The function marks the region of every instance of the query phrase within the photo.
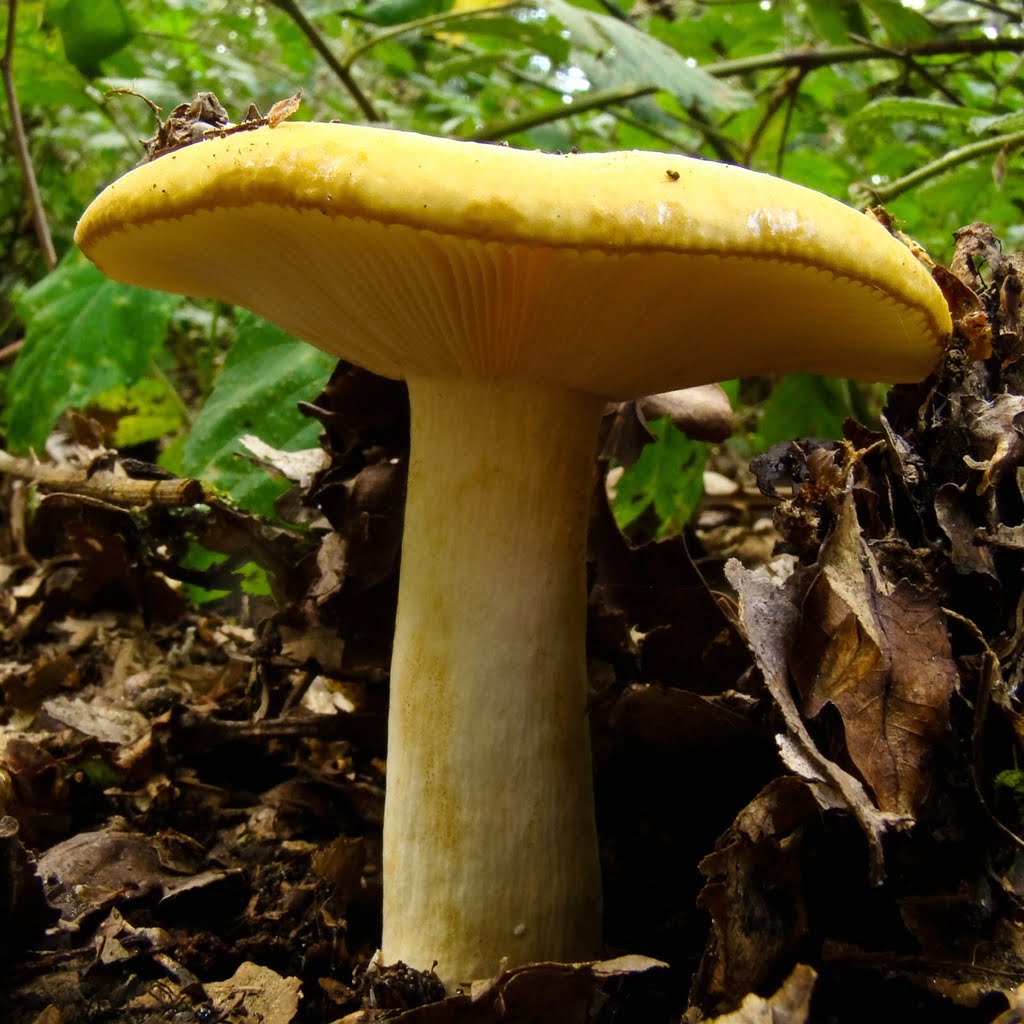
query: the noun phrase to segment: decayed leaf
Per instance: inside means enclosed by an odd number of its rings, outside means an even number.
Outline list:
[[[964,455],[963,460],[969,467],[982,471],[982,478],[977,488],[977,494],[983,494],[1007,472],[1021,464],[1024,459],[1024,436],[1017,420],[1024,412],[1024,396],[1005,393],[993,397],[991,402],[971,395],[964,398],[964,409],[971,437],[972,455]]]
[[[913,818],[932,785],[930,762],[948,732],[949,704],[957,679],[943,617],[933,596],[904,580],[893,586],[884,580],[860,532],[851,492],[845,494],[832,532],[820,551],[818,575],[804,602],[802,627],[789,659],[809,717],[817,717],[828,703],[837,708],[842,720],[847,753],[872,790],[881,811]]]
[[[694,985],[700,1001],[725,1001],[734,1005],[743,995],[760,987],[787,962],[809,929],[809,912],[806,904],[803,851],[803,834],[820,819],[820,808],[807,782],[791,776],[773,781],[748,804],[698,868],[707,880],[698,903],[711,914],[712,932]]]
[[[735,419],[728,396],[718,384],[708,384],[640,398],[635,404],[644,422],[666,416],[670,417],[673,425],[692,439],[719,442],[726,440],[732,433],[735,426]]]
[[[302,93],[301,88],[297,93],[282,100],[275,102],[269,111],[266,120],[269,127],[273,128],[289,118],[298,110],[301,103]]]
[[[818,974],[809,966],[801,964],[796,967],[783,984],[772,996],[766,999],[755,994],[748,995],[737,1010],[711,1019],[706,1024],[805,1024],[809,1017],[811,997]]]
[[[991,1024],[1024,1024],[1024,985],[1020,985],[1011,995],[1009,999],[1009,1008],[993,1020]]]
[[[726,565],[726,575],[739,594],[741,624],[769,692],[779,709],[786,727],[786,734],[777,738],[782,756],[788,766],[811,784],[811,790],[823,809],[844,808],[853,814],[863,830],[869,846],[871,880],[878,882],[885,876],[881,837],[889,828],[906,826],[904,816],[879,810],[865,791],[862,783],[820,752],[801,717],[789,687],[788,662],[795,642],[801,614],[789,595],[767,577],[746,569],[733,559]]]
[[[145,716],[122,706],[116,701],[102,694],[91,694],[89,699],[56,696],[44,702],[43,707],[51,717],[83,734],[96,737],[102,742],[123,745],[129,744],[144,735],[150,724]]]
[[[297,1015],[301,996],[301,979],[294,977],[282,977],[271,969],[246,961],[240,965],[232,977],[220,982],[205,983],[204,988],[217,1010],[232,1020],[246,1021],[250,1024],[291,1024]]]
[[[497,1024],[501,1022],[528,1021],[532,1024],[585,1024],[593,1019],[602,1002],[599,996],[608,981],[668,967],[661,961],[640,955],[627,955],[602,962],[573,964],[553,963],[536,963],[506,970],[494,978],[474,982],[469,994],[459,994],[396,1014],[364,1009],[343,1018],[344,1024],[363,1024],[386,1020],[391,1024]]]
[[[937,491],[934,503],[936,518],[951,545],[950,556],[956,571],[961,574],[982,573],[994,579],[998,578],[992,553],[987,546],[977,543],[978,524],[969,507],[964,487],[951,483],[945,483]],[[999,543],[989,537],[989,543]]]

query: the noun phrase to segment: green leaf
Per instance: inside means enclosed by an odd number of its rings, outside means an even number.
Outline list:
[[[55,271],[22,296],[18,309],[27,326],[25,344],[8,382],[7,441],[13,450],[41,447],[57,418],[66,408],[83,406],[99,395],[117,387],[130,387],[149,373],[154,353],[166,337],[168,322],[180,298],[118,284],[105,277],[76,250],[72,250]]]
[[[439,83],[445,83],[454,78],[465,78],[474,74],[481,74],[486,76],[494,73],[494,69],[505,60],[505,53],[477,53],[470,56],[459,56],[436,65],[432,70],[432,78]]]
[[[575,49],[579,50],[575,57],[595,89],[648,84],[657,86],[673,95],[683,108],[707,114],[741,109],[750,103],[747,94],[702,71],[669,46],[628,23],[612,17],[581,9],[565,0],[538,0],[540,6],[568,30]]]
[[[870,32],[860,3],[855,0],[808,0],[808,12],[813,25],[820,34],[831,42],[838,44],[847,43],[851,34],[867,37]]]
[[[90,411],[98,410],[112,415],[118,419],[111,443],[117,447],[129,447],[163,438],[177,430],[184,422],[184,409],[180,397],[174,392],[166,381],[158,377],[147,377],[130,386],[120,385],[94,398],[90,404]]]
[[[569,44],[555,29],[556,25],[546,20],[541,22],[510,17],[481,14],[474,18],[461,18],[452,27],[453,32],[462,35],[488,36],[512,41],[528,47],[546,55],[555,63],[562,63],[569,55]]]
[[[316,446],[320,425],[297,410],[298,401],[312,400],[323,386],[336,363],[336,359],[296,339],[279,328],[247,312],[239,311],[238,333],[209,399],[195,420],[180,454],[183,473],[198,476],[208,485],[232,498],[236,503],[257,514],[273,516],[273,501],[285,490],[287,485],[250,461],[238,440],[245,434],[254,434],[273,447],[285,450],[299,450]]]
[[[628,468],[617,483],[613,511],[620,528],[625,529],[651,506],[661,523],[658,534],[663,537],[681,532],[688,522],[703,492],[703,474],[710,445],[689,439],[672,425],[668,416],[648,424],[656,442],[646,446],[635,463]]]
[[[970,123],[985,113],[981,110],[932,99],[900,96],[901,97],[885,97],[872,101],[853,113],[850,118],[851,122],[884,120],[891,121],[921,121],[937,127],[954,123]]]
[[[381,27],[388,27],[446,11],[452,6],[451,0],[371,0],[358,9],[359,15],[366,20]]]
[[[873,13],[882,26],[888,38],[893,41],[916,41],[929,38],[935,33],[928,20],[917,11],[905,6],[898,0],[863,0],[864,6]]]
[[[985,115],[980,111],[975,110],[971,112],[979,116],[970,121],[970,130],[976,134],[992,134],[996,135],[1016,132],[1024,129],[1024,111],[1016,111],[1012,113],[994,117]]]
[[[58,28],[68,61],[87,77],[95,77],[100,71],[100,62],[125,47],[135,34],[134,26],[120,0],[51,0],[46,9],[45,18]]]
[[[849,386],[845,381],[808,374],[793,373],[783,378],[774,388],[763,409],[758,436],[754,446],[759,450],[764,450],[781,441],[802,438],[836,439],[842,437],[842,421],[851,414]]]

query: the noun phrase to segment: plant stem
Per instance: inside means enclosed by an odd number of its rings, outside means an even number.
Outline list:
[[[355,81],[349,68],[350,62],[339,62],[315,27],[304,15],[295,0],[270,0],[271,3],[291,18],[313,47],[346,89],[368,121],[377,122],[383,120],[371,101]]]
[[[203,488],[196,479],[149,480],[132,478],[105,470],[91,472],[89,468],[37,462],[33,459],[18,457],[0,449],[0,474],[6,474],[30,481],[45,489],[74,494],[117,505],[138,507],[151,505],[172,506],[190,506],[206,500]]]
[[[601,900],[593,806],[585,660],[585,543],[596,434],[604,400],[594,395],[509,379],[409,379],[412,441],[391,687],[383,857],[384,907],[383,957],[428,970],[436,959],[438,973],[448,986],[496,974],[501,963],[588,959],[599,951]]]
[[[941,157],[885,185],[874,186],[859,182],[853,189],[863,199],[862,206],[871,203],[885,203],[914,187],[959,165],[1005,148],[1010,149],[1024,145],[1024,130],[969,144],[947,153]]]
[[[660,87],[652,85],[627,85],[585,94],[582,98],[571,103],[550,107],[510,120],[489,125],[465,137],[469,141],[485,142],[503,138],[545,124],[552,123],[582,113],[611,106],[658,92]]]
[[[17,0],[8,0],[8,13],[7,32],[3,56],[0,60],[0,75],[2,75],[15,149],[21,166],[25,189],[30,203],[33,226],[47,271],[52,271],[58,262],[36,178],[15,88],[13,73],[13,62],[17,9]]]
[[[182,398],[174,385],[165,372],[155,360],[151,364],[151,373],[163,384],[182,418],[182,422],[190,427],[194,421],[194,415]]]
[[[869,60],[890,60],[909,57],[941,56],[998,52],[1024,52],[1024,37],[990,39],[983,36],[957,40],[935,39],[903,45],[899,50],[881,51],[875,46],[853,45],[801,49],[779,53],[762,54],[703,65],[701,70],[716,77],[724,78],[777,68],[794,67],[813,69],[828,65]]]

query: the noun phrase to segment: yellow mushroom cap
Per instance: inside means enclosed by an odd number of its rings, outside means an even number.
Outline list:
[[[203,141],[138,167],[110,185],[85,212],[75,235],[81,249],[100,269],[117,281],[246,306],[314,345],[386,376],[509,376],[624,398],[744,375],[800,370],[886,381],[918,380],[932,369],[952,328],[946,303],[929,274],[908,249],[870,218],[822,194],[764,174],[705,161],[647,152],[560,156],[346,124],[285,123]]]

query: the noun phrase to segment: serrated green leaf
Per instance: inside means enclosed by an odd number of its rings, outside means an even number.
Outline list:
[[[27,326],[25,342],[8,383],[7,442],[14,451],[41,447],[57,418],[67,408],[83,406],[98,395],[117,387],[130,386],[148,374],[154,353],[166,337],[168,322],[181,298],[118,284],[104,276],[73,249],[55,271],[23,295],[17,307]]]
[[[703,475],[710,445],[690,439],[674,427],[667,416],[648,424],[656,442],[646,446],[635,463],[628,468],[617,483],[613,511],[620,528],[625,529],[652,505],[660,522],[659,536],[667,536],[679,533],[685,528],[703,492]]]
[[[133,24],[120,0],[51,0],[46,9],[45,18],[59,30],[67,59],[85,76],[93,77],[99,74],[101,61],[122,49],[133,38],[135,31]]]
[[[538,0],[538,5],[563,25],[569,32],[575,58],[595,89],[651,84],[669,92],[686,110],[695,110],[705,114],[738,110],[748,105],[750,100],[747,94],[702,71],[670,46],[624,21],[577,7],[565,0]]]
[[[896,42],[916,41],[929,38],[935,32],[927,19],[917,11],[905,6],[897,0],[863,0],[864,6],[873,13],[881,24],[889,40]]]
[[[273,515],[273,503],[287,485],[247,459],[238,439],[245,434],[254,434],[271,446],[283,450],[299,450],[316,446],[320,425],[299,413],[296,403],[314,398],[333,371],[336,359],[296,339],[279,328],[247,312],[240,311],[237,337],[214,384],[213,392],[193,424],[181,453],[182,472],[196,476],[249,511],[268,516]]]
[[[898,120],[919,121],[941,126],[952,122],[969,123],[983,115],[983,111],[938,100],[913,97],[884,97],[867,104],[852,114],[850,120],[854,122],[880,120],[894,121]]]
[[[809,374],[794,373],[786,376],[776,385],[764,406],[755,447],[759,450],[764,450],[781,441],[803,438],[839,439],[842,435],[843,420],[852,413],[848,383],[842,380]]]

